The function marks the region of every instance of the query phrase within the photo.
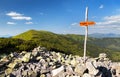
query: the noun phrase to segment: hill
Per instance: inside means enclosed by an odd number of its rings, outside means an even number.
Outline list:
[[[38,47],[38,45],[46,47],[50,50],[61,52],[69,54],[73,54],[82,56],[83,54],[83,48],[84,40],[84,36],[82,35],[69,34],[65,35],[52,33],[53,32],[43,31],[30,30],[26,32],[25,32],[13,37],[13,38],[20,39],[27,41],[31,41],[37,44]],[[120,44],[119,41],[120,39],[105,38],[99,39],[90,37],[88,38],[87,51],[87,55],[94,57],[98,56],[99,53],[103,52],[107,53],[110,58],[117,60],[119,60],[120,56],[113,57],[116,55],[120,54],[119,50],[118,52],[119,48],[115,46],[117,45],[116,44]],[[119,42],[117,43],[115,41],[115,40]]]
[[[13,38],[17,38],[25,40],[31,40],[36,39],[40,39],[45,38],[43,39],[47,38],[51,37],[50,38],[52,37],[56,37],[56,35],[54,33],[46,31],[40,31],[34,30],[30,30],[28,31],[15,36],[13,36]]]
[[[68,54],[78,55],[83,56],[84,37],[83,35],[68,34],[66,35],[51,33],[53,32],[43,31],[30,30],[28,31],[27,31],[11,38],[0,38],[0,53],[1,55],[6,54],[8,54],[12,52],[29,51],[33,49],[34,47],[41,46],[45,47],[49,50],[53,51],[60,52]],[[97,38],[88,38],[87,49],[87,55],[88,55],[92,57],[94,57],[98,56],[98,54],[103,52],[107,53],[109,57],[115,61],[120,61],[120,53],[119,49],[120,43],[119,44],[120,40],[119,42],[120,39],[116,38],[113,39],[109,38],[95,39]]]
[[[48,48],[49,50],[53,50],[63,52],[69,54],[69,53],[76,54],[79,52],[81,53],[82,49],[82,45],[81,45],[77,42],[72,39],[69,38],[64,35],[59,35],[51,32],[45,31],[38,31],[34,30],[30,30],[28,31],[23,33],[19,35],[12,37],[15,38],[20,39],[28,41],[33,41],[37,43],[37,45],[43,46]],[[81,44],[83,44],[82,42]],[[79,50],[76,50],[77,49]]]

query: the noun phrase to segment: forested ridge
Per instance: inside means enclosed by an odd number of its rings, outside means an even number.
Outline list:
[[[29,30],[29,31],[22,33],[16,36],[14,36],[10,38],[0,38],[0,52],[1,56],[4,54],[8,54],[13,52],[30,51],[34,48],[38,46],[42,46],[47,48],[48,50],[57,51],[55,52],[60,52],[68,54],[78,55],[82,56],[83,55],[84,37],[83,35],[67,34],[66,35],[60,34],[56,34],[51,32],[45,31]],[[99,55],[98,54],[103,52],[107,53],[110,58],[115,61],[120,61],[120,48],[119,50],[120,42],[120,38],[94,38],[90,37],[88,38],[87,49],[87,55],[91,57],[95,57]]]

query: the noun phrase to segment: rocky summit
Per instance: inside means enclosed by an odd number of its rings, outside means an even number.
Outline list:
[[[20,53],[15,53],[17,52],[12,53],[7,56],[3,57],[0,61],[0,77],[120,77],[120,63],[118,62],[113,62],[107,58],[107,54],[103,53],[99,54],[99,57],[95,58],[86,57],[86,61],[84,63],[83,58],[83,57],[78,56],[68,55],[61,53],[53,51],[49,51],[44,47],[40,47],[40,46],[36,48],[30,52],[23,51]]]

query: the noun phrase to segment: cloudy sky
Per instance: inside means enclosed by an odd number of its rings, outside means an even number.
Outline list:
[[[45,30],[50,31],[55,33],[66,34],[84,34],[86,28],[79,26],[79,22],[85,20],[85,9],[87,5],[89,7],[89,11],[88,20],[91,21],[95,21],[96,23],[96,25],[92,26],[89,27],[89,34],[94,33],[113,33],[120,34],[120,0],[0,0],[0,35],[9,35],[13,36],[31,29],[41,30]]]

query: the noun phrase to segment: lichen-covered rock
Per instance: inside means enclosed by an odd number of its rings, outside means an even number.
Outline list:
[[[43,57],[39,56],[35,58],[37,59],[35,60],[38,60],[43,59],[41,58]]]
[[[100,53],[99,56],[99,58],[106,58],[107,56],[107,54],[105,53]]]
[[[13,69],[11,68],[9,68],[5,70],[5,74],[8,75],[11,73],[12,73]]]
[[[45,75],[43,74],[39,77],[45,77]]]
[[[77,64],[77,60],[74,58],[73,58],[70,63],[71,65],[75,67]]]
[[[87,70],[86,66],[84,65],[86,64],[78,64],[75,68],[75,70],[74,70],[77,75],[82,76],[84,74],[85,70]]]
[[[8,67],[13,69],[17,64],[16,62],[13,62],[9,64]]]
[[[38,52],[37,51],[33,51],[32,54],[33,56],[37,56]]]
[[[31,54],[30,52],[28,53],[27,53],[22,57],[21,61],[25,62],[29,62]]]

